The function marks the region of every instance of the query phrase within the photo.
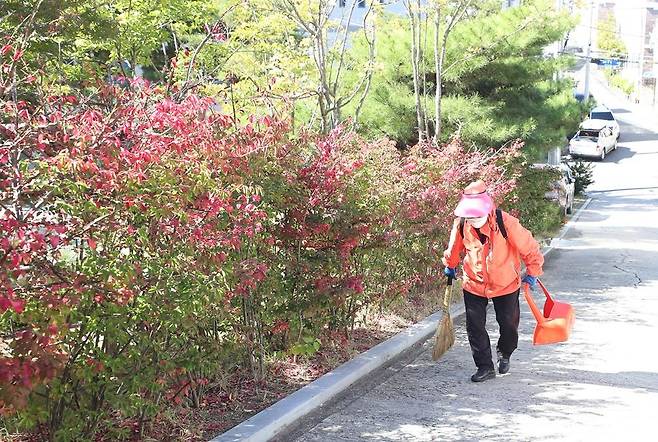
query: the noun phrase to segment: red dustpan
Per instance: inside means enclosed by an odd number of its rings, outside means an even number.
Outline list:
[[[524,284],[524,296],[537,322],[533,336],[533,344],[537,345],[550,344],[567,341],[573,326],[575,319],[575,313],[573,307],[569,304],[563,302],[559,302],[553,299],[542,282],[537,280],[546,297],[546,301],[544,305],[543,314],[539,310],[530,293],[528,284]]]

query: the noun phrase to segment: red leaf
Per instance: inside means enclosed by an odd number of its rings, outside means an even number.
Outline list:
[[[3,312],[11,308],[17,313],[21,313],[24,311],[25,301],[19,300],[13,298],[13,292],[10,288],[5,295],[0,294],[0,312]]]
[[[52,228],[56,233],[62,234],[66,233],[67,229],[67,227],[63,225],[57,225]]]
[[[49,239],[50,239],[50,242],[53,248],[57,248],[61,242],[61,241],[60,237],[53,235],[51,235]]]

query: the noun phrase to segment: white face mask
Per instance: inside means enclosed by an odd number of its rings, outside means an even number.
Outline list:
[[[482,216],[484,217],[473,218],[469,218],[465,220],[467,222],[475,228],[480,228],[486,224],[488,217],[489,216]]]

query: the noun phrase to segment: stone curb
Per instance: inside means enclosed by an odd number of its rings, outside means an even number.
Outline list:
[[[211,440],[211,442],[246,441],[266,441],[274,437],[288,426],[316,409],[364,377],[383,366],[410,348],[429,339],[435,332],[438,322],[442,317],[442,312],[437,312],[343,364],[240,424]],[[453,319],[465,313],[463,304],[453,305],[450,312]]]
[[[442,317],[442,312],[437,312],[345,363],[314,381],[217,437],[213,438],[210,442],[246,441],[253,442],[267,441],[276,436],[292,424],[321,406],[361,379],[390,362],[410,348],[425,341],[434,335],[438,322]],[[550,246],[542,248],[542,254],[546,257],[554,248],[554,244],[565,236],[567,232],[575,223],[593,199],[589,198],[551,242]],[[464,306],[460,303],[451,308],[450,313],[453,318],[457,318],[464,314]]]

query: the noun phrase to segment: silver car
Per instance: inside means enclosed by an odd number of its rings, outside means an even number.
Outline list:
[[[569,153],[573,158],[580,157],[586,157],[595,158],[603,161],[608,153],[617,148],[617,141],[616,136],[608,125],[600,120],[586,120],[582,124],[580,129],[569,142]]]
[[[532,167],[538,169],[552,169],[560,172],[560,177],[551,183],[551,188],[545,194],[545,198],[549,200],[554,201],[558,204],[565,216],[572,213],[575,193],[575,179],[571,170],[567,164],[562,163],[558,165],[552,165],[541,163],[537,164],[533,164]]]

